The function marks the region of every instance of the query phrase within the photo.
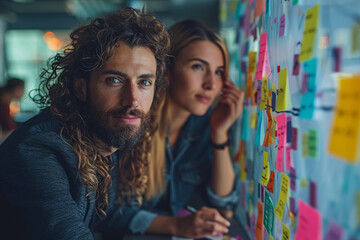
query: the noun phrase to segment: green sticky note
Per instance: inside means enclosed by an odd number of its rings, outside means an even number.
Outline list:
[[[293,0],[292,5],[296,5],[298,2],[298,0]]]
[[[265,204],[264,217],[263,222],[266,229],[271,235],[274,235],[274,206],[271,198],[267,192],[266,190],[265,193]]]
[[[316,158],[317,154],[317,132],[314,130],[310,129],[309,132],[309,136],[308,134],[309,139],[308,142],[309,152],[309,156],[315,158]]]

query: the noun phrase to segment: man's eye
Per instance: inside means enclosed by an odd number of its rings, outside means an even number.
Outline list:
[[[141,80],[140,83],[141,85],[146,86],[151,86],[152,84],[152,82],[148,80]]]
[[[191,67],[194,69],[199,70],[203,70],[203,67],[199,64],[195,64]]]
[[[119,83],[122,81],[118,78],[114,77],[110,77],[106,79],[107,82],[111,84],[114,84]]]

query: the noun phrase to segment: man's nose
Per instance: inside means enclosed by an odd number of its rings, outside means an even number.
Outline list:
[[[123,108],[124,107],[137,108],[138,106],[138,92],[136,84],[130,83],[126,85],[126,87],[122,93],[121,100]]]

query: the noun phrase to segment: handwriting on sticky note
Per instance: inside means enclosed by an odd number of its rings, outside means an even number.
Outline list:
[[[292,154],[290,146],[286,146],[285,158],[286,168],[287,171],[290,171],[292,164]]]
[[[306,12],[306,16],[305,25],[302,42],[301,53],[300,51],[299,61],[302,62],[311,59],[313,52],[313,48],[318,26],[319,5],[316,5],[310,9]]]
[[[283,173],[281,173],[281,180],[279,197],[275,210],[275,214],[279,219],[281,222],[283,218],[283,213],[284,211],[287,198],[289,190],[289,180],[287,175]]]
[[[295,127],[293,127],[292,130],[292,134],[291,145],[291,149],[296,150],[297,150],[297,141],[298,129]]]
[[[270,172],[270,177],[268,182],[267,189],[269,191],[272,193],[274,192],[274,188],[275,172],[273,171]]]
[[[317,131],[312,129],[310,129],[309,132],[309,138],[308,142],[309,152],[309,156],[315,158],[317,157]]]
[[[306,132],[305,131],[302,135],[302,157],[307,157],[309,155],[308,152],[308,133]]]
[[[321,240],[322,238],[322,222],[321,215],[319,211],[313,208],[300,199],[299,201],[298,220],[298,225],[294,240],[305,240],[309,239],[316,240]]]
[[[264,220],[263,222],[266,229],[271,235],[274,235],[274,220],[275,222],[274,215],[274,207],[273,202],[270,196],[266,191],[265,194],[265,203],[264,216]]]
[[[306,76],[306,78],[303,83],[303,85],[306,79],[306,92],[302,94],[301,99],[300,113],[299,118],[312,119],[313,117],[313,113],[315,108],[314,105],[316,94],[316,81],[317,63],[317,59],[314,59],[304,62],[304,76]]]
[[[272,120],[272,115],[270,110],[265,111],[267,112],[267,116],[268,122],[265,135],[263,145],[264,146],[268,147],[271,141],[271,134],[270,130],[271,132]]]
[[[355,162],[358,156],[360,117],[360,110],[359,106],[360,98],[360,76],[354,76],[350,77],[341,77],[339,84],[339,91],[333,122],[330,134],[329,148],[329,152],[340,157],[344,160],[353,163]]]
[[[259,106],[258,110],[265,110],[265,106],[267,101],[268,91],[268,77],[263,77],[262,86],[261,100]]]
[[[282,230],[283,228],[282,235],[282,240],[289,240],[290,238],[290,232],[288,228],[287,228],[285,224],[282,224]]]
[[[276,107],[276,111],[280,111],[287,110],[291,108],[290,96],[288,80],[287,68],[285,68],[281,70],[279,76],[279,92],[277,98]]]
[[[269,178],[270,174],[269,163],[269,156],[268,152],[265,152],[264,150],[263,157],[263,169],[261,178],[260,182],[261,184],[266,186],[268,183]]]
[[[284,149],[286,138],[286,115],[284,112],[276,117],[277,121],[277,129],[278,139],[279,141],[277,154],[276,161],[276,169],[279,171],[283,171],[283,157]]]

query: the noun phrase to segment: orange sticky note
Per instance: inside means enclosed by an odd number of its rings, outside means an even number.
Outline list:
[[[258,214],[257,219],[255,232],[255,236],[257,240],[263,240],[263,205],[259,202],[257,202]]]
[[[268,147],[270,142],[271,142],[271,132],[272,118],[270,110],[267,110],[267,114],[268,122],[267,126],[264,140],[263,145],[264,146]]]
[[[273,171],[271,171],[269,180],[267,186],[267,190],[271,192],[272,194],[274,191],[274,184],[275,172]]]

